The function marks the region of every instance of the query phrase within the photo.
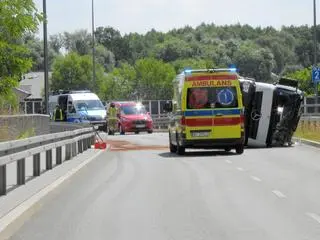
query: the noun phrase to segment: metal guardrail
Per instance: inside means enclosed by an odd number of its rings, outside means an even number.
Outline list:
[[[167,114],[161,114],[159,115],[152,115],[153,123],[155,129],[167,129],[168,127],[169,122],[169,118]]]
[[[46,170],[50,170],[54,167],[52,163],[53,157],[52,153],[55,148],[56,154],[56,165],[59,165],[63,163],[62,156],[62,147],[65,147],[65,161],[70,160],[74,157],[90,148],[94,143],[94,139],[95,135],[94,128],[85,128],[76,130],[33,137],[22,140],[18,140],[0,143],[0,195],[6,195],[7,191],[7,165],[14,162],[17,162],[17,185],[23,185],[26,181],[26,158],[33,157],[33,176],[35,177],[40,176],[41,172],[40,159],[41,161],[41,153],[46,152]]]

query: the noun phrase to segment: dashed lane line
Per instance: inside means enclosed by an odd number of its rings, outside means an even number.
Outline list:
[[[282,198],[286,198],[286,197],[283,193],[278,190],[274,190],[272,191],[277,197]]]
[[[314,220],[318,223],[320,224],[320,216],[318,214],[312,213],[307,213],[305,214]]]
[[[251,176],[251,179],[255,181],[259,182],[263,181],[261,179],[255,176]]]

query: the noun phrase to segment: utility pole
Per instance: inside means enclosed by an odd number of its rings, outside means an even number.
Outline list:
[[[92,70],[93,74],[92,78],[93,82],[92,81],[93,91],[97,90],[96,89],[96,76],[95,69],[96,71],[95,66],[95,23],[94,19],[95,21],[94,12],[94,0],[92,0],[92,58],[93,68]]]
[[[48,77],[49,79],[48,68],[48,50],[47,31],[47,17],[46,4],[46,0],[43,0],[43,12],[44,16],[43,27],[44,48],[44,70],[45,90],[44,88],[45,96],[45,114],[49,114],[49,103],[48,105],[49,98],[48,93],[49,95],[49,82]]]
[[[313,0],[314,16],[314,67],[317,67],[317,29],[316,12],[317,14],[316,7],[316,0]],[[315,88],[315,104],[318,104],[318,82],[316,81],[314,82]],[[315,110],[316,114],[318,111],[318,107],[316,107]]]

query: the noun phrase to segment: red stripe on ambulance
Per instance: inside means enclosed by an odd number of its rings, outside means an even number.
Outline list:
[[[215,118],[214,121],[214,126],[224,126],[235,125],[239,125],[241,122],[241,118],[239,117],[224,117],[220,118]]]
[[[190,119],[186,118],[185,121],[185,125],[189,127],[202,127],[207,126],[205,127],[218,126],[223,126],[238,125],[242,122],[241,121],[240,117],[221,117],[217,118],[204,118]]]

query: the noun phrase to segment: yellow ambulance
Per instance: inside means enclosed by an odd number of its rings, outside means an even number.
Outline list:
[[[223,149],[228,152],[235,148],[237,154],[242,154],[244,151],[244,144],[245,140],[244,131],[244,109],[240,84],[240,77],[234,68],[226,69],[205,69],[185,70],[174,79],[174,96],[172,102],[165,104],[164,110],[169,113],[169,136],[170,152],[184,155],[186,148],[211,149]]]

